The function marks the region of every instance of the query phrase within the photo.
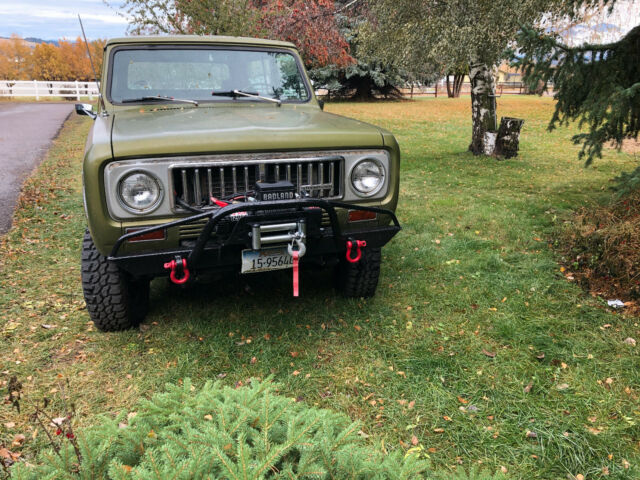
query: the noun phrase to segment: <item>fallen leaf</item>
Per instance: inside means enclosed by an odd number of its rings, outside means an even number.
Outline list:
[[[494,358],[496,357],[496,353],[495,352],[491,352],[485,349],[482,349],[482,353],[486,356],[490,358]]]
[[[535,357],[539,360],[543,360],[545,357],[545,353],[540,353]]]
[[[0,458],[4,458],[4,459],[13,461],[16,454],[12,452],[6,448],[2,447],[0,447]]]
[[[13,422],[8,422],[4,424],[7,429],[13,429],[15,427],[15,423]]]
[[[576,480],[584,480],[584,475],[580,474],[578,474],[575,476]]]
[[[467,404],[468,402],[469,401],[460,396],[457,397],[457,398],[459,402],[463,404]]]
[[[524,388],[523,391],[525,394],[530,392],[533,386],[533,382],[529,382]]]
[[[409,409],[413,409],[415,405],[415,401],[411,401],[410,403],[409,401],[408,407]]]
[[[419,442],[417,436],[413,435],[411,439],[411,444],[415,446],[417,446]]]
[[[629,337],[625,339],[623,343],[630,346],[635,347],[636,345],[636,341],[634,338],[630,337]]]
[[[106,391],[106,393],[111,394],[115,393],[114,392],[114,389],[112,388],[107,388]]]
[[[444,433],[445,430],[442,428],[436,428],[432,430],[434,431],[432,432],[437,433]]]
[[[563,383],[556,386],[556,388],[557,390],[561,391],[565,390],[569,388],[569,385],[565,383]]]
[[[354,328],[356,331],[361,331],[361,327],[359,325],[355,325]]]
[[[299,352],[295,351],[291,351],[290,353],[291,357],[296,358],[299,356]]]
[[[254,364],[257,362],[257,358],[255,356],[251,358],[250,363],[251,364],[253,365]]]
[[[526,433],[526,437],[529,438],[534,439],[538,437],[537,433],[532,431],[529,431],[529,429]]]
[[[443,418],[444,420],[449,422],[453,420],[449,417],[445,415],[444,417],[443,415]]]
[[[124,468],[125,472],[130,473],[132,471],[132,467],[128,465],[123,465],[123,470]]]
[[[14,437],[12,444],[12,446],[21,446],[24,442],[26,437],[22,434],[16,434]]]
[[[500,468],[501,472],[505,474],[508,473],[508,469],[504,466],[501,466]]]
[[[292,373],[294,376],[298,376],[301,372],[297,370],[296,370]]]
[[[214,420],[213,419],[213,416],[209,414],[205,415],[204,414],[204,419],[210,421]]]

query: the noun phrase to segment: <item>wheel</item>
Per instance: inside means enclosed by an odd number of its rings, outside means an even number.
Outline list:
[[[339,264],[336,269],[336,279],[335,283],[338,291],[347,297],[355,298],[366,297],[371,297],[375,295],[379,277],[381,262],[381,248],[364,248],[362,251],[362,257],[358,263],[348,263],[345,258],[341,258]]]
[[[149,279],[133,280],[127,273],[122,271],[98,252],[88,231],[86,230],[83,241],[81,273],[84,296],[88,311],[91,319],[100,331],[118,331],[137,326],[146,316],[149,306],[149,287],[150,283]]]

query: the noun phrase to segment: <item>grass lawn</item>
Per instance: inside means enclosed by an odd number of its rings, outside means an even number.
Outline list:
[[[544,131],[553,108],[552,99],[522,96],[499,98],[499,114],[526,118],[519,158],[505,161],[474,157],[466,151],[471,135],[469,99],[428,99],[398,103],[343,103],[327,105],[327,110],[381,125],[396,133],[403,150],[400,217],[405,230],[386,248],[378,295],[369,301],[345,300],[333,293],[330,273],[304,272],[301,300],[292,299],[289,273],[250,277],[228,282],[202,284],[186,292],[173,289],[163,279],[153,282],[151,314],[139,330],[104,335],[93,329],[84,306],[79,276],[80,244],[85,225],[82,205],[80,167],[89,120],[75,117],[68,122],[39,171],[28,181],[15,224],[0,246],[0,382],[16,374],[24,388],[21,413],[0,405],[0,443],[10,444],[14,434],[26,434],[21,450],[26,458],[47,444],[45,436],[27,421],[31,406],[44,396],[52,397],[54,414],[61,381],[68,379],[81,424],[92,424],[98,414],[119,412],[137,399],[190,376],[196,385],[218,376],[230,385],[255,377],[274,376],[286,395],[343,412],[360,421],[371,442],[385,450],[410,448],[414,436],[437,469],[466,468],[479,463],[494,471],[504,467],[512,478],[563,479],[575,477],[640,479],[640,349],[622,343],[628,337],[639,338],[638,320],[610,311],[602,301],[586,294],[562,274],[552,247],[555,232],[575,207],[606,201],[608,180],[634,164],[632,155],[610,151],[591,168],[585,170],[570,139],[574,129]]]

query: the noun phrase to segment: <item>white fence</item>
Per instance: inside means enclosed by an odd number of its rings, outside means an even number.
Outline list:
[[[100,93],[96,82],[74,81],[24,81],[0,80],[0,97],[33,97],[37,100],[48,97],[52,97],[73,98],[80,101],[82,97],[87,97],[91,100]]]

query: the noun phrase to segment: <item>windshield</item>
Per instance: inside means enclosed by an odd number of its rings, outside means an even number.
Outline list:
[[[310,96],[297,60],[293,54],[281,51],[247,50],[216,48],[193,48],[164,47],[160,48],[121,49],[114,52],[110,85],[110,100],[116,104],[152,96],[163,96],[200,101],[256,101],[249,97],[233,95],[233,91],[237,90],[283,101],[303,102],[309,100]]]

